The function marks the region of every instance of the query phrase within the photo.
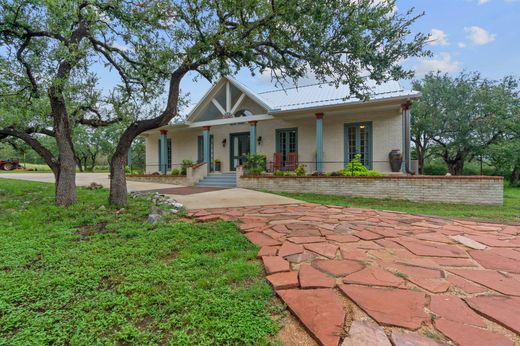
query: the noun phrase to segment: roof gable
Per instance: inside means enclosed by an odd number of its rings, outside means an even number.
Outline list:
[[[229,77],[223,77],[216,83],[215,83],[188,115],[187,122],[193,122],[214,120],[234,117],[237,112],[244,110],[243,106],[247,106],[247,110],[254,114],[265,114],[272,109],[252,91],[237,81]]]

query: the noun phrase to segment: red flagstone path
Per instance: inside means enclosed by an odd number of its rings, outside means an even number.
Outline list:
[[[239,220],[241,230],[250,241],[260,247],[258,255],[264,263],[267,279],[273,286],[277,294],[319,344],[328,346],[370,344],[362,340],[373,338],[373,344],[407,346],[451,344],[465,346],[520,345],[520,226],[456,220],[391,212],[303,203],[277,206],[192,210],[188,214],[201,222],[217,220]]]

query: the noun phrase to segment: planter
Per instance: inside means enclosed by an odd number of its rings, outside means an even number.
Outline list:
[[[392,173],[393,172],[398,172],[401,170],[403,159],[401,151],[398,149],[393,149],[389,154],[389,161]]]

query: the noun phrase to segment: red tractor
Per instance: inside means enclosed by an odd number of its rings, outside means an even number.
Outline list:
[[[13,170],[20,168],[22,168],[21,167],[18,160],[0,160],[0,170],[10,171]]]

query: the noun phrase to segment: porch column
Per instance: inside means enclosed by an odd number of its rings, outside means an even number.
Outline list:
[[[210,169],[210,136],[209,129],[210,131],[210,126],[204,126],[203,129],[203,160],[207,165],[208,173]]]
[[[249,121],[250,127],[250,154],[256,154],[256,140],[257,136],[256,131],[257,121]]]
[[[167,167],[168,163],[167,156],[167,130],[160,130],[160,165],[159,170],[164,174],[168,173],[167,172]]]
[[[323,171],[323,121],[324,113],[316,113],[316,162],[316,169],[319,173]]]
[[[403,159],[402,170],[405,174],[406,173],[410,172],[410,161],[411,157],[410,148],[410,123],[411,105],[410,101],[405,103],[401,104],[402,116],[402,133],[403,137],[402,152]]]

